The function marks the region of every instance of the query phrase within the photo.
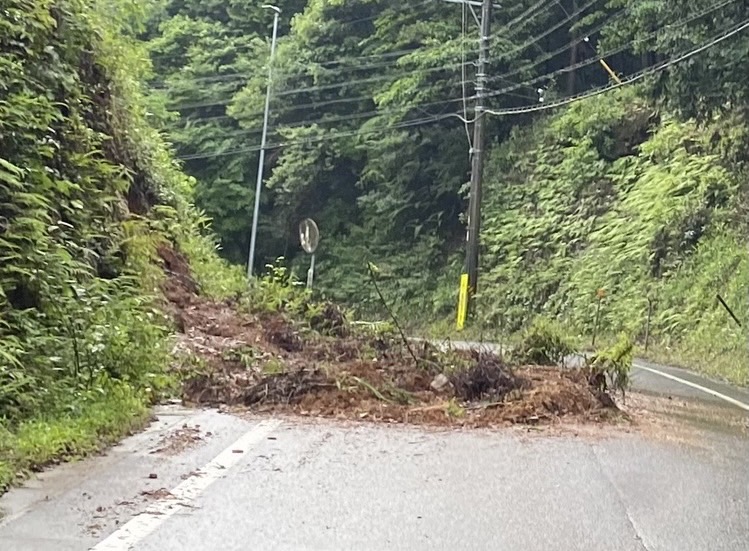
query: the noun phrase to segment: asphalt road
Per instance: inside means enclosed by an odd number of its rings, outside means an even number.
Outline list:
[[[697,423],[687,414],[651,426],[651,430],[576,428],[557,430],[436,431],[413,427],[293,419],[241,418],[211,410],[200,411],[169,408],[160,411],[158,422],[101,457],[53,469],[0,499],[0,551],[119,551],[308,550],[602,550],[749,550],[749,439],[744,428],[711,425],[717,420],[747,413],[737,405],[642,368],[635,376],[637,385],[674,400],[674,411],[711,412],[708,423]],[[678,371],[667,371],[724,395],[747,399],[743,392]],[[192,429],[192,440],[176,438],[184,425]]]

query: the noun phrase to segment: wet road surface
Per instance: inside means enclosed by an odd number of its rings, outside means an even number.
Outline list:
[[[635,374],[635,386],[659,397],[633,395],[633,405],[654,411],[641,427],[569,427],[564,429],[436,430],[412,427],[281,418],[242,418],[209,410],[161,409],[158,421],[143,433],[130,438],[103,456],[53,469],[0,499],[0,551],[96,551],[331,550],[603,550],[749,550],[749,441],[744,410],[710,394],[641,368]],[[676,370],[668,373],[740,400],[744,392]],[[183,439],[186,425],[194,438]]]

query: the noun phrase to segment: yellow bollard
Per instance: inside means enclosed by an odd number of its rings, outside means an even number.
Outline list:
[[[461,274],[460,282],[459,297],[457,316],[457,330],[462,331],[466,321],[468,301],[468,290],[469,278],[468,274]]]

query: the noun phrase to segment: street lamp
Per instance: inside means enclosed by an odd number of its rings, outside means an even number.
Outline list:
[[[274,11],[274,17],[270,55],[269,59],[268,76],[262,133],[259,157],[252,224],[249,255],[247,270],[248,276],[251,279],[253,272],[255,251],[257,234],[260,200],[263,176],[263,169],[264,165],[270,102],[272,83],[272,70],[277,38],[278,21],[281,11],[278,7],[271,5],[263,5],[263,9],[270,9]]]

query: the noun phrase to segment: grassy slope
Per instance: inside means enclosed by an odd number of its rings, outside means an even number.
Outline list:
[[[98,451],[116,442],[123,436],[142,427],[151,416],[143,396],[136,395],[130,387],[124,386],[106,395],[80,404],[77,411],[63,414],[43,415],[21,422],[11,430],[0,426],[0,457],[5,458],[0,463],[0,488],[5,488],[31,472],[57,462],[73,460]]]
[[[747,191],[745,174],[746,126],[729,115],[701,125],[675,120],[638,97],[631,89],[598,101],[582,102],[563,112],[517,132],[511,140],[493,151],[487,170],[483,234],[483,274],[478,323],[491,333],[513,334],[538,314],[558,318],[589,342],[595,323],[599,289],[603,291],[599,331],[607,338],[623,331],[644,342],[649,298],[653,306],[650,332],[653,357],[686,365],[740,384],[749,384],[745,350],[746,335],[715,300],[718,292],[742,319],[746,319],[745,283],[749,273],[745,216]]]

